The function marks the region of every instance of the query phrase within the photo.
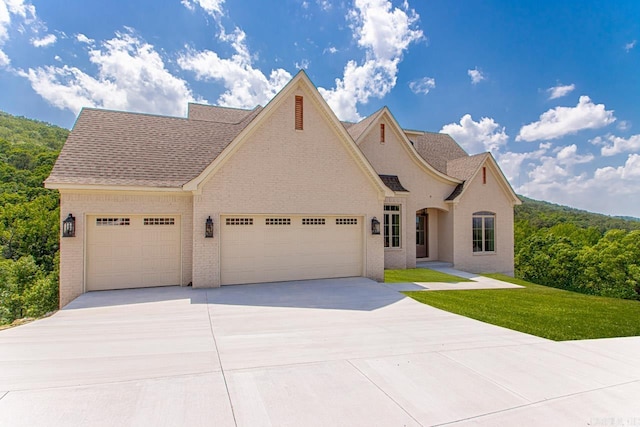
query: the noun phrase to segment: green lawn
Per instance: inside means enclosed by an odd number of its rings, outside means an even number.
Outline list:
[[[424,268],[416,268],[414,269],[392,270],[385,270],[384,281],[388,283],[419,282],[469,282],[470,280],[460,277],[447,274]]]
[[[437,308],[496,325],[557,341],[632,336],[640,336],[640,302],[586,295],[538,285],[499,274],[488,274],[485,276],[524,286],[522,289],[470,290],[442,291],[413,291],[404,293],[421,302]]]

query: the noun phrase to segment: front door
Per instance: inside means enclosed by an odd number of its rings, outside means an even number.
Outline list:
[[[420,215],[416,215],[416,258],[424,258],[428,257],[428,243],[427,232],[428,214],[424,214]]]

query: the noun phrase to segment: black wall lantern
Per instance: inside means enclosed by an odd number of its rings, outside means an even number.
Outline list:
[[[373,235],[380,235],[380,223],[377,219],[376,217],[373,217],[371,221],[371,231]]]
[[[209,216],[206,221],[205,228],[205,237],[208,238],[213,238],[214,232],[214,225],[211,216]]]
[[[67,218],[63,221],[62,226],[62,232],[63,230],[62,236],[65,237],[75,237],[75,217],[70,213],[69,213]]]

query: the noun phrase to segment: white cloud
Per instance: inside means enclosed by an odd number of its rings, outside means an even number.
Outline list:
[[[520,153],[512,152],[496,153],[496,159],[499,164],[501,169],[508,180],[513,183],[519,181],[523,163],[528,160],[533,161],[541,159],[543,155],[547,153],[548,149],[550,148],[550,144],[540,144],[538,150],[530,152]]]
[[[310,62],[308,59],[303,59],[299,62],[295,61],[295,68],[300,69],[308,69]]]
[[[193,95],[185,82],[171,74],[165,67],[163,60],[150,44],[146,43],[129,33],[117,33],[115,38],[102,43],[101,48],[89,50],[89,60],[98,67],[98,77],[92,77],[78,68],[65,65],[61,67],[46,66],[24,71],[20,70],[19,74],[29,79],[34,90],[51,104],[61,109],[67,109],[77,114],[82,107],[98,107],[122,110],[174,115],[184,115],[187,102],[193,100]]]
[[[631,122],[630,122],[626,120],[621,120],[620,122],[619,120],[616,126],[618,130],[624,131],[629,130],[631,127]]]
[[[323,53],[327,53],[333,54],[337,53],[338,49],[336,47],[332,46],[329,47],[324,49],[323,52]]]
[[[35,47],[47,47],[52,45],[56,43],[57,39],[57,37],[53,34],[49,34],[41,38],[34,38],[30,40],[31,44]]]
[[[502,127],[491,118],[485,117],[481,118],[479,122],[474,121],[470,114],[465,114],[460,120],[459,124],[453,123],[443,126],[440,132],[449,134],[452,137],[466,150],[471,154],[488,151],[496,152],[502,147],[506,145],[508,138],[504,127]]]
[[[365,60],[360,64],[353,60],[349,61],[344,68],[343,79],[335,79],[335,87],[331,89],[319,88],[320,92],[336,114],[342,120],[358,121],[362,119],[357,110],[357,103],[367,103],[371,97],[382,98],[395,86],[399,63],[405,50],[414,42],[423,39],[423,32],[415,27],[419,17],[405,2],[402,8],[393,8],[389,0],[355,0],[355,9],[350,10],[348,16],[354,37],[361,48],[365,49]]]
[[[597,169],[594,174],[594,180],[600,180],[604,183],[613,183],[608,190],[620,194],[629,194],[631,189],[636,188],[630,192],[636,191],[640,191],[640,154],[629,154],[625,164],[616,168],[610,166]],[[624,182],[628,182],[632,188],[628,188],[628,186],[621,186],[620,181]]]
[[[551,100],[566,96],[567,95],[575,89],[575,84],[571,84],[569,85],[560,85],[553,87],[550,88],[546,90],[549,94],[549,98],[547,98]]]
[[[436,87],[436,83],[434,78],[428,77],[423,77],[423,78],[412,81],[409,84],[411,91],[416,94],[424,94],[424,95],[428,94],[430,90]]]
[[[85,35],[81,33],[80,33],[76,35],[76,39],[78,42],[92,45],[95,41],[94,39],[89,38]]]
[[[472,84],[477,84],[482,81],[486,79],[483,73],[476,67],[473,69],[468,69],[467,73],[471,79]]]
[[[612,123],[616,120],[612,110],[607,111],[604,104],[594,104],[588,96],[581,96],[576,107],[558,107],[549,110],[542,114],[539,121],[531,123],[522,127],[515,141],[535,141],[545,139],[556,139],[567,135],[574,134],[581,130],[588,129],[597,129],[608,125]]]
[[[637,40],[634,40],[630,42],[625,44],[624,48],[627,53],[631,51],[636,45],[637,44]]]
[[[8,67],[11,61],[7,54],[2,49],[3,46],[9,38],[9,28],[11,27],[13,18],[18,18],[23,24],[28,24],[36,19],[36,12],[34,6],[21,0],[0,0],[0,68]]]
[[[607,137],[597,137],[590,141],[593,145],[602,145],[601,152],[601,156],[613,156],[622,153],[627,152],[640,151],[640,134],[630,136],[629,138],[624,138],[612,135],[608,135]]]
[[[195,10],[195,5],[199,5],[203,10],[216,19],[223,15],[223,10],[222,8],[225,0],[181,0],[181,3],[190,10]]]
[[[329,11],[331,9],[332,5],[330,1],[328,0],[317,0],[317,3],[320,8],[325,11]]]
[[[228,35],[223,33],[218,37],[230,42],[236,53],[230,58],[220,58],[217,53],[209,50],[201,51],[189,50],[178,58],[178,64],[182,69],[194,72],[197,80],[213,80],[221,82],[226,90],[218,100],[218,105],[243,108],[251,108],[259,104],[266,105],[292,77],[288,72],[283,69],[272,70],[268,78],[261,70],[253,67],[250,53],[245,43],[245,33],[237,27],[233,33]]]
[[[10,60],[8,56],[0,49],[0,68],[5,67],[6,67],[10,64]]]

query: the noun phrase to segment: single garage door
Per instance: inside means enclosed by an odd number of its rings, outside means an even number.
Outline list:
[[[87,216],[87,290],[101,290],[176,285],[180,284],[181,261],[180,240],[180,216],[133,215],[105,216]]]
[[[222,285],[339,277],[361,276],[363,272],[363,217],[336,216],[234,215],[221,217],[221,281]]]

